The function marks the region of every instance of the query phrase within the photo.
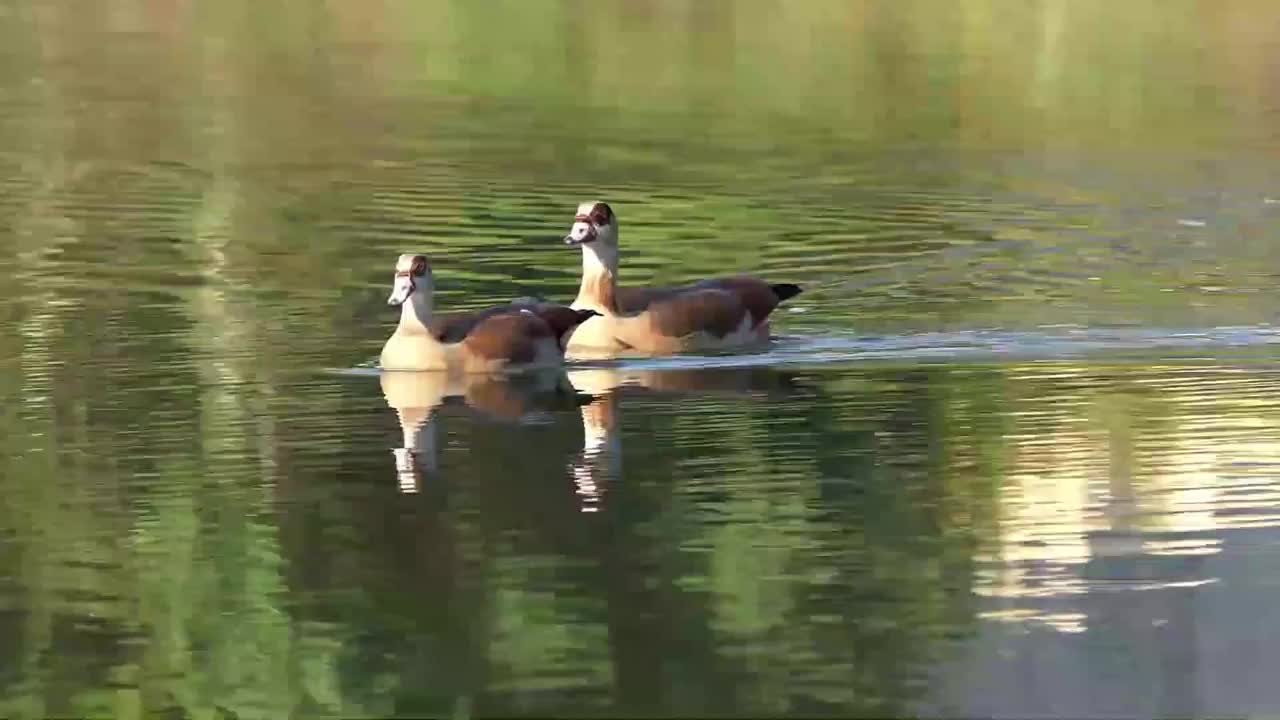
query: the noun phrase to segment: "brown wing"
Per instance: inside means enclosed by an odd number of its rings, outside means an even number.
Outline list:
[[[429,328],[432,334],[440,343],[454,343],[462,341],[480,322],[494,316],[518,311],[523,306],[510,304],[473,311],[445,313],[433,315]]]
[[[445,313],[434,316],[430,324],[430,329],[434,337],[442,343],[460,342],[482,321],[495,316],[526,310],[536,315],[549,324],[558,339],[589,318],[600,313],[590,310],[575,310],[568,306],[545,302],[532,298],[523,298],[510,304],[488,308],[478,311]]]
[[[627,287],[617,287],[615,291],[615,300],[620,314],[635,314],[644,311],[652,302],[673,296],[692,289],[691,285],[665,288]]]
[[[587,320],[601,314],[593,310],[576,310],[567,306],[550,303],[539,303],[525,308],[547,323],[558,340]]]
[[[698,287],[714,288],[733,293],[751,314],[753,326],[760,325],[779,304],[780,299],[769,284],[756,278],[741,276],[740,277],[720,278],[699,283]]]
[[[712,279],[689,285],[666,288],[617,288],[617,300],[620,311],[624,314],[635,314],[643,311],[656,303],[674,301],[699,291],[718,290],[732,294],[751,314],[753,327],[763,322],[782,300],[771,285],[754,277],[738,276],[734,277]]]
[[[534,313],[522,310],[500,314],[493,314],[473,324],[463,340],[467,349],[479,357],[490,360],[504,360],[516,363],[530,362],[536,359],[539,341],[548,338],[555,339],[551,327]]]
[[[658,335],[674,338],[683,337],[696,332],[706,332],[718,337],[723,337],[738,328],[747,312],[747,308],[732,292],[712,288],[690,290],[651,302],[647,308],[651,330]]]

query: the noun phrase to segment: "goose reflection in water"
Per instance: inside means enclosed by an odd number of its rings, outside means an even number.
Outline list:
[[[644,370],[610,367],[571,370],[566,374],[575,391],[594,397],[593,401],[580,407],[583,429],[583,447],[568,468],[584,513],[601,510],[604,495],[611,484],[620,480],[622,475],[622,456],[620,420],[622,400],[627,395],[655,399],[664,398],[676,402],[701,395],[711,395],[763,399],[789,396],[799,388],[793,375],[770,369],[680,369]]]
[[[528,424],[543,422],[551,411],[592,401],[590,397],[576,394],[561,369],[515,374],[457,374],[437,372],[386,371],[381,374],[381,386],[387,404],[396,411],[402,431],[402,447],[392,449],[401,492],[414,493],[419,492],[424,472],[438,471],[437,410],[451,401],[458,401],[486,416],[502,421]]]
[[[622,479],[621,413],[624,400],[685,402],[699,396],[766,399],[793,394],[796,388],[793,376],[773,370],[678,369],[642,370],[613,367],[541,371],[516,374],[467,375],[432,372],[382,372],[381,385],[387,404],[396,411],[402,431],[401,447],[392,449],[400,491],[414,494],[421,489],[424,474],[439,471],[437,423],[440,408],[458,402],[487,418],[527,425],[553,422],[558,413],[576,407],[580,415],[583,437],[581,448],[567,464],[567,474],[578,500],[578,511],[589,513],[602,509],[609,487]]]

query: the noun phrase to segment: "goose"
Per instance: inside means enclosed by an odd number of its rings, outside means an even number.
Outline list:
[[[388,304],[402,307],[398,327],[382,348],[380,363],[383,370],[437,370],[468,373],[498,372],[510,368],[560,365],[564,358],[565,342],[569,333],[582,322],[597,315],[596,311],[527,300],[479,311],[433,316],[432,296],[433,286],[432,271],[425,255],[408,253],[399,256]]]
[[[567,246],[581,248],[583,267],[581,284],[572,308],[594,310],[598,315],[580,324],[567,340],[568,357],[602,357],[625,351],[651,355],[664,355],[682,351],[738,348],[766,343],[769,339],[768,316],[778,304],[802,292],[795,284],[771,284],[748,275],[709,279],[682,287],[619,287],[618,217],[606,202],[586,202],[579,205],[570,232],[564,239]]]

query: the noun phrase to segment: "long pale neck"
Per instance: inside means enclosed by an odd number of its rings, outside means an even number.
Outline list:
[[[579,292],[573,306],[579,309],[594,309],[601,312],[616,314],[618,310],[616,302],[617,276],[617,257],[602,259],[592,247],[582,247],[583,269]]]
[[[432,315],[432,299],[429,291],[414,291],[402,306],[401,317],[399,323],[399,331],[417,334],[427,334]]]

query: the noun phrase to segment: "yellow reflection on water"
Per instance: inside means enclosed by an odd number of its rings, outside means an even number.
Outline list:
[[[1275,482],[1280,452],[1280,419],[1273,391],[1273,369],[1172,365],[1137,367],[1025,367],[1011,373],[1015,396],[1006,442],[1008,467],[999,494],[996,542],[979,558],[986,566],[976,579],[976,594],[1009,600],[1065,598],[1101,591],[1136,591],[1210,584],[1221,580],[1215,577],[1098,577],[1088,569],[1102,558],[1212,555],[1221,552],[1226,531],[1280,525],[1280,483]],[[1053,612],[1006,604],[981,616],[1004,622],[1036,622],[1067,633],[1088,629],[1088,612],[1056,605]]]

